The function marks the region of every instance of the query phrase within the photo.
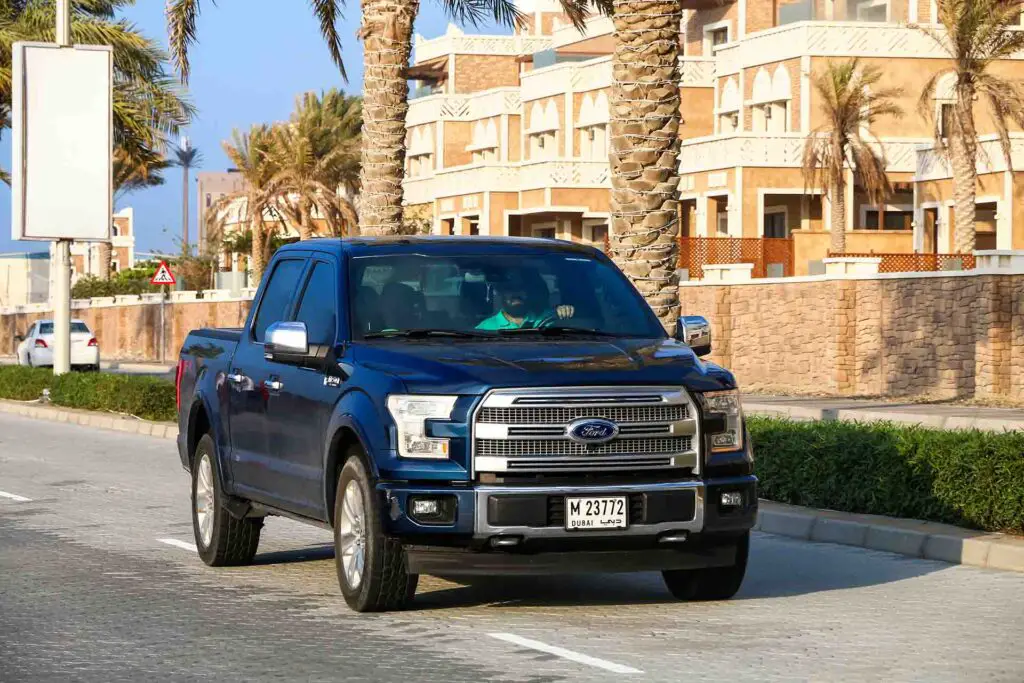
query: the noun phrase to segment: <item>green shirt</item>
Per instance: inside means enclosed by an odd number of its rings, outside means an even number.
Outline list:
[[[535,315],[529,313],[525,315],[521,324],[518,324],[508,319],[502,310],[492,316],[481,321],[476,327],[477,330],[493,331],[536,327],[538,323],[550,317],[550,313]]]

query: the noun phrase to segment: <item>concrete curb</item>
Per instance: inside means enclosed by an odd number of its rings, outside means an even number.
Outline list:
[[[72,409],[53,406],[36,402],[22,402],[6,400],[0,400],[0,412],[56,422],[75,424],[96,428],[133,434],[137,434],[176,441],[179,427],[173,423],[147,421],[132,417],[115,414]]]
[[[999,432],[1024,430],[1024,421],[982,416],[961,416],[926,413],[916,413],[860,408],[849,408],[841,409],[766,403],[759,403],[755,401],[743,401],[743,407],[746,414],[770,417],[781,417],[799,421],[836,420],[866,422],[885,421],[908,425],[917,425],[939,429],[958,430],[976,430]]]
[[[1004,534],[975,531],[942,524],[874,515],[855,514],[788,505],[761,500],[756,529],[768,533],[815,542],[827,542],[895,553],[913,557],[986,568],[1012,571],[1024,573],[1024,539]]]

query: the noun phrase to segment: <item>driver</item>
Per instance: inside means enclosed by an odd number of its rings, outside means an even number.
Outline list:
[[[517,329],[531,329],[546,325],[555,320],[563,320],[573,317],[575,310],[572,305],[558,305],[553,312],[546,303],[547,287],[542,282],[531,288],[524,277],[518,273],[513,273],[509,278],[497,286],[502,302],[502,308],[492,316],[485,319],[477,325],[475,329],[490,331]],[[543,294],[538,290],[543,289]]]

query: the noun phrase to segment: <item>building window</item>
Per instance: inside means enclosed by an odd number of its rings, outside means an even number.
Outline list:
[[[787,238],[787,228],[786,224],[787,216],[785,209],[766,209],[764,216],[764,238]]]
[[[533,228],[532,232],[532,236],[536,238],[555,239],[556,237],[556,229],[553,227],[544,227],[542,228]]]
[[[888,0],[847,0],[847,19],[852,21],[873,22],[888,22]]]
[[[939,104],[939,114],[938,118],[939,130],[939,135],[944,138],[948,137],[952,132],[954,109],[953,103],[944,103]]]
[[[712,50],[729,42],[728,27],[722,27],[709,31],[709,39]]]
[[[428,154],[417,154],[419,155],[410,156],[408,160],[408,173],[409,177],[421,177],[429,174],[432,169],[432,155]]]
[[[913,221],[913,211],[911,210],[893,207],[885,209],[881,230],[911,230]],[[876,208],[867,208],[864,214],[864,229],[869,230],[879,230],[879,210]]]
[[[210,193],[206,193],[205,198],[205,204],[206,208],[210,208],[212,203],[212,196]]]
[[[111,227],[111,233],[112,237],[116,237],[119,236],[119,229],[117,223],[113,223]]]
[[[467,225],[467,234],[471,236],[479,236],[479,224],[478,219],[469,219]]]

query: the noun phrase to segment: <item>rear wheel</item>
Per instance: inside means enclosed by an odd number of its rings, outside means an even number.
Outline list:
[[[419,576],[407,574],[404,548],[399,541],[387,537],[383,532],[380,506],[375,504],[375,491],[358,451],[352,451],[339,476],[335,504],[334,529],[336,570],[342,594],[350,608],[359,612],[385,611],[403,609],[413,600]]]
[[[744,578],[748,560],[750,535],[748,531],[736,542],[736,560],[732,566],[687,570],[670,570],[662,572],[665,584],[674,597],[681,600],[695,601],[726,600],[732,598],[740,588]]]
[[[192,511],[194,535],[198,553],[203,561],[209,566],[226,566],[250,564],[257,550],[263,522],[263,518],[249,519],[235,519],[222,504],[225,499],[218,475],[215,445],[211,436],[207,434],[200,439],[194,456],[192,470]]]

